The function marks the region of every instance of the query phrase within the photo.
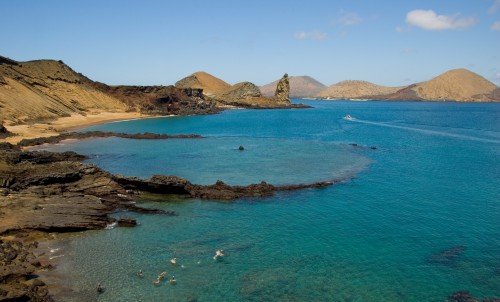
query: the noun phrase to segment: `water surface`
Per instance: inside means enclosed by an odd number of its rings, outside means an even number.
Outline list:
[[[156,174],[167,174],[185,177],[195,183],[210,184],[219,179],[231,184],[246,184],[264,181],[277,184],[343,179],[341,184],[326,188],[282,193],[264,199],[245,199],[232,203],[171,198],[152,198],[142,206],[174,210],[180,215],[171,217],[130,213],[115,213],[134,217],[141,225],[135,228],[117,228],[86,233],[66,242],[60,252],[59,265],[52,278],[66,274],[72,277],[57,281],[66,289],[57,296],[62,301],[412,301],[440,301],[457,290],[467,290],[477,297],[500,296],[500,106],[496,104],[427,103],[423,102],[330,102],[310,101],[314,109],[294,110],[237,110],[206,116],[156,118],[107,124],[89,128],[93,130],[179,134],[193,133],[204,135],[204,139],[155,141],[131,140],[113,138],[90,140],[54,146],[54,150],[73,150],[90,156],[90,161],[114,173],[144,177]],[[162,270],[174,275],[178,281],[174,287],[166,282],[157,287],[151,283]],[[227,255],[221,262],[212,259],[216,249],[224,249]],[[96,282],[102,282],[108,290],[98,296],[95,291]],[[139,279],[134,273],[141,268],[146,276]],[[167,260],[177,257],[178,266],[171,266]],[[341,118],[347,114],[354,116],[353,122]]]

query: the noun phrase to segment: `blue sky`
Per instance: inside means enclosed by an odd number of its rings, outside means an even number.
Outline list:
[[[281,77],[286,72],[290,75],[309,75],[328,86],[342,80],[364,80],[387,86],[400,86],[430,79],[450,69],[466,68],[500,85],[500,0],[404,0],[294,1],[255,0],[251,1],[203,0],[162,1],[102,0],[75,1],[71,0],[7,0],[2,2],[0,54],[19,61],[42,59],[62,60],[75,70],[94,80],[109,84],[146,85],[170,85],[193,72],[203,70],[232,84],[243,81],[250,81],[258,85],[266,84]]]

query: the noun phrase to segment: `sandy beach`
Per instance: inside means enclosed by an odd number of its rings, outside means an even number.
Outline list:
[[[12,144],[16,144],[23,139],[43,137],[55,136],[62,132],[68,131],[90,126],[109,122],[134,119],[149,117],[149,115],[145,115],[137,112],[104,112],[102,113],[84,116],[82,115],[74,115],[67,117],[63,117],[47,123],[38,123],[19,125],[4,125],[13,135],[4,139],[0,139],[0,142],[7,142]]]

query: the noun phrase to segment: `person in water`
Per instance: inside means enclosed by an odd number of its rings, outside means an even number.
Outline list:
[[[213,258],[215,260],[219,259],[225,256],[224,255],[222,248],[221,250],[217,250],[216,253]]]
[[[143,277],[144,277],[142,270],[139,270],[136,274],[137,276],[142,278]]]
[[[175,276],[172,276],[169,281],[171,285],[172,283],[172,285],[176,284],[176,281]]]
[[[98,283],[96,287],[97,292],[100,293],[104,292],[105,288],[104,287],[101,283]]]
[[[172,265],[176,265],[177,264],[176,259],[177,258],[174,258],[170,260],[170,262]]]

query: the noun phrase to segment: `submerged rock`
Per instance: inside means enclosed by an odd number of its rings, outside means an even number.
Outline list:
[[[467,291],[458,291],[448,296],[446,302],[500,302],[500,298],[494,298],[496,297],[490,298],[478,299],[473,296]]]
[[[433,263],[438,263],[448,265],[452,265],[459,257],[465,251],[466,247],[462,245],[458,245],[441,251],[440,252],[430,256],[427,259],[428,262]]]

